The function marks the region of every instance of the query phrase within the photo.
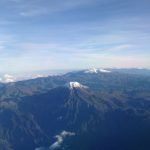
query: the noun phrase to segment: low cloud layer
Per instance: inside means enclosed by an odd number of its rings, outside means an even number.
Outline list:
[[[0,77],[0,82],[8,83],[13,82],[17,81],[15,80],[17,79],[13,76],[9,74],[4,74],[4,75]]]
[[[7,74],[5,74],[4,77],[4,82],[8,83],[9,82],[15,82],[15,77],[11,75]]]
[[[41,147],[35,148],[35,150],[53,150],[57,149],[61,147],[64,141],[67,137],[75,136],[75,133],[73,132],[71,132],[63,130],[61,133],[53,137],[57,139],[56,140],[52,145],[51,144],[49,148]]]
[[[58,135],[55,136],[56,140],[56,142],[55,142],[50,146],[50,150],[53,150],[58,148],[61,147],[61,146],[63,142],[66,137],[75,136],[75,133],[74,132],[70,132],[63,130],[65,131],[63,131]]]

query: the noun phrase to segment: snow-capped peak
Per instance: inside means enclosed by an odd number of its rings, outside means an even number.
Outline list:
[[[86,70],[85,73],[98,73],[98,69],[94,68],[93,68]]]
[[[110,73],[111,71],[103,69],[101,69],[98,71],[106,73]]]
[[[38,75],[33,75],[29,78],[33,79],[45,77],[48,77],[48,75],[36,74]]]
[[[87,87],[83,85],[78,82],[69,82],[69,88],[73,89],[74,88],[87,88]]]
[[[93,69],[89,69],[84,72],[85,73],[94,73],[94,74],[102,72],[100,73],[110,73],[111,71],[105,69],[101,69],[91,68]]]

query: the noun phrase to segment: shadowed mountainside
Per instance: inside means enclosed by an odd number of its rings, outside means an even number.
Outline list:
[[[5,150],[12,150],[10,149],[19,150],[33,150],[37,148],[45,150],[55,149],[76,150],[74,149],[83,150],[90,150],[92,149],[97,150],[102,149],[106,150],[117,149],[128,150],[132,149],[141,150],[139,149],[146,150],[149,148],[150,130],[150,77],[146,76],[135,75],[119,73],[85,73],[85,71],[81,71],[77,72],[73,72],[60,76],[53,76],[45,78],[40,78],[32,80],[22,81],[14,83],[4,84],[1,86],[0,103],[0,146]],[[61,140],[61,142],[54,142],[55,140],[54,136]],[[63,134],[59,135],[61,132],[66,133],[65,137]],[[66,137],[67,134],[75,136]],[[72,82],[72,86],[68,83]]]

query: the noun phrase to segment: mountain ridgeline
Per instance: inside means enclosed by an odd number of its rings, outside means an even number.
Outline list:
[[[83,70],[69,73],[62,75],[48,77],[10,83],[0,83],[0,150],[79,150],[150,150],[150,75],[146,74],[145,75],[141,74],[141,70],[137,70],[131,73],[129,71],[103,70],[94,69],[92,70]]]

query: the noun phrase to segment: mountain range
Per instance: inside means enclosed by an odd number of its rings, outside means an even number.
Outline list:
[[[90,69],[71,72],[62,75],[58,75],[14,82],[4,83],[0,83],[0,149],[3,150],[66,150],[150,150],[150,76],[146,70],[146,72],[139,69],[122,70],[100,69]]]

